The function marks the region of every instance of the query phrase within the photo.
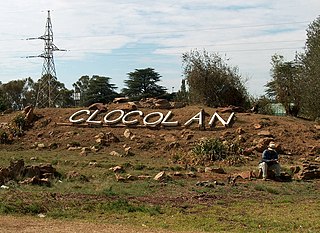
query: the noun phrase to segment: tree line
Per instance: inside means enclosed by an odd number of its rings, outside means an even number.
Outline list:
[[[119,93],[115,84],[111,83],[111,77],[94,75],[90,78],[87,74],[79,78],[73,85],[73,90],[67,89],[64,84],[53,78],[53,87],[57,97],[54,101],[54,107],[87,106],[96,102],[109,103],[116,97],[125,96],[132,100],[138,100],[142,98],[153,97],[171,99],[192,104],[201,104],[213,107],[233,105],[247,109],[253,105],[259,106],[260,112],[265,113],[266,107],[275,102],[280,103],[285,107],[287,114],[295,116],[302,116],[313,119],[320,117],[320,100],[319,96],[320,82],[320,16],[307,27],[307,38],[304,52],[296,55],[294,61],[286,61],[282,55],[274,54],[271,58],[271,81],[267,82],[265,95],[255,99],[249,94],[245,85],[246,80],[240,75],[238,67],[233,67],[227,64],[227,59],[216,53],[210,53],[205,50],[200,51],[196,49],[182,54],[183,77],[180,90],[176,93],[168,93],[166,88],[158,84],[161,80],[161,75],[152,68],[138,69],[128,73],[128,77],[124,82],[124,87]],[[27,105],[36,103],[40,81],[35,82],[30,77],[22,80],[14,80],[4,84],[0,83],[0,111],[10,108],[15,109],[21,109]]]
[[[60,82],[55,78],[51,77],[51,94],[57,97],[52,100],[54,107],[88,106],[96,102],[109,103],[115,98],[121,96],[127,96],[133,100],[150,97],[167,98],[172,98],[171,94],[167,93],[166,88],[157,84],[160,81],[161,75],[152,68],[147,68],[145,69],[136,69],[135,71],[128,73],[128,79],[124,81],[125,86],[120,93],[116,92],[117,86],[111,82],[111,78],[103,76],[95,75],[91,77],[85,75],[79,78],[73,85],[74,89],[70,90],[66,88],[64,84]],[[19,110],[29,105],[35,105],[39,94],[39,90],[41,79],[36,82],[30,77],[22,80],[14,80],[4,84],[0,83],[0,112],[9,109]]]
[[[271,61],[272,68],[271,69],[271,74],[272,80],[266,84],[266,95],[273,101],[282,103],[286,110],[287,114],[295,116],[300,116],[312,119],[320,118],[320,100],[319,96],[320,88],[320,17],[317,17],[308,27],[306,31],[307,39],[306,39],[304,52],[295,54],[295,58],[291,61],[286,61],[282,55],[276,54],[273,55]]]

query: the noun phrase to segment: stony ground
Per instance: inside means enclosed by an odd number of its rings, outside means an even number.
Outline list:
[[[97,144],[97,134],[102,133],[111,133],[119,139],[120,143],[113,143],[100,148],[105,153],[116,151],[124,152],[124,148],[130,147],[133,153],[148,159],[156,158],[165,156],[169,159],[178,151],[188,152],[201,138],[219,138],[230,141],[237,141],[244,150],[247,167],[242,165],[240,171],[250,171],[260,160],[261,152],[266,146],[266,142],[272,140],[276,142],[281,158],[281,163],[288,167],[300,165],[305,161],[319,161],[320,147],[320,133],[319,126],[315,122],[297,118],[287,117],[271,116],[249,113],[236,113],[235,123],[230,128],[225,128],[218,123],[213,129],[209,129],[207,125],[212,115],[220,109],[206,108],[199,106],[190,106],[178,109],[172,109],[173,115],[172,121],[179,121],[182,125],[198,113],[202,109],[206,111],[205,125],[208,129],[200,131],[195,123],[187,128],[180,127],[151,129],[144,127],[131,127],[129,138],[124,133],[127,128],[123,127],[88,127],[87,125],[77,126],[70,125],[69,117],[79,109],[74,108],[64,109],[37,109],[33,112],[39,119],[33,123],[31,128],[26,131],[24,136],[14,139],[13,144],[9,145],[0,144],[0,150],[13,151],[20,151],[33,149],[38,150],[56,150],[62,153],[68,149],[73,142],[85,147],[91,147]],[[141,229],[110,224],[97,224],[85,222],[65,222],[38,218],[0,216],[0,232],[112,232],[170,232],[168,231],[154,231],[145,226],[141,226]],[[5,128],[18,113],[0,115],[0,127]],[[171,201],[176,202],[168,196],[162,198],[149,196],[147,200],[142,200],[148,203],[154,203]],[[164,115],[170,110],[164,110],[140,108],[144,115],[156,111],[161,111]],[[215,174],[216,178],[226,180],[230,174]],[[114,104],[107,107],[109,110],[120,109],[121,105]],[[218,113],[226,120],[230,117],[230,112],[222,113]],[[100,113],[95,120],[102,120],[106,113]],[[186,194],[185,200],[196,200]],[[206,178],[206,173],[201,173],[201,177]],[[234,172],[239,172],[236,167]]]

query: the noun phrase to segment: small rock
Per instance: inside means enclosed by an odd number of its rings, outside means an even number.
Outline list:
[[[83,147],[82,146],[81,151],[88,152],[92,151],[91,150],[91,148],[87,147]]]
[[[115,175],[117,182],[122,182],[126,181],[126,178],[120,175],[116,174]]]
[[[261,129],[262,127],[262,125],[260,124],[254,124],[254,128],[257,129]]]
[[[213,169],[210,167],[205,167],[205,168],[204,172],[207,173],[211,173]]]
[[[91,151],[95,153],[99,151],[101,149],[97,146],[93,146],[89,149],[91,149]]]
[[[97,139],[101,138],[99,139],[105,139],[105,134],[102,132],[99,133],[99,134],[94,137]]]
[[[96,143],[102,146],[108,145],[107,144],[107,143],[106,139],[101,138],[97,138],[96,141]]]
[[[258,136],[269,137],[273,137],[271,138],[275,137],[271,134],[271,132],[267,130],[263,130],[259,132],[258,135]]]
[[[38,149],[42,149],[46,148],[45,144],[44,143],[41,143],[37,144],[37,146]]]
[[[113,171],[114,172],[123,172],[124,170],[122,166],[117,166],[109,168],[109,170]]]
[[[138,178],[139,179],[143,180],[145,179],[149,179],[152,177],[148,175],[139,175]]]
[[[129,138],[134,134],[128,129],[127,128],[124,132],[124,137]]]
[[[158,173],[154,178],[154,180],[161,181],[165,179],[166,178],[166,174],[165,171],[162,171]]]
[[[47,215],[43,214],[39,213],[41,214],[36,215],[41,218],[45,218],[46,216]]]
[[[110,155],[113,156],[121,157],[123,156],[119,153],[115,151],[110,152]]]
[[[236,129],[236,133],[239,135],[243,134],[245,131],[240,127]]]
[[[79,147],[68,147],[68,151],[73,151],[80,150],[83,148]]]
[[[126,147],[125,149],[124,147],[125,155],[126,156],[132,156],[135,154],[132,152],[132,148],[130,147]]]
[[[88,154],[89,153],[85,151],[81,151],[79,154],[82,156],[87,156]]]
[[[197,176],[196,175],[195,172],[189,171],[191,172],[187,172],[186,175],[193,178]]]
[[[173,173],[173,177],[174,176],[180,177],[184,175],[180,172],[177,171]]]
[[[98,163],[96,162],[89,162],[89,166],[97,166]]]
[[[196,186],[213,187],[215,186],[214,183],[213,183],[209,181],[198,181],[196,184]]]

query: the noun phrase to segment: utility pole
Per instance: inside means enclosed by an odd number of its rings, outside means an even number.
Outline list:
[[[57,90],[56,92],[57,80],[56,73],[53,55],[53,51],[67,51],[59,49],[54,45],[53,40],[53,34],[51,20],[50,16],[50,12],[48,9],[47,23],[46,21],[45,33],[44,35],[36,38],[28,38],[27,40],[39,39],[44,40],[44,52],[37,56],[28,56],[28,58],[35,57],[40,57],[44,58],[42,73],[40,78],[38,81],[38,87],[36,100],[35,107],[40,108],[51,107],[55,107],[55,101],[58,96]]]

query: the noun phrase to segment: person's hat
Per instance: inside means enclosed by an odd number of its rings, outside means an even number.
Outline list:
[[[276,147],[276,146],[274,142],[270,142],[268,148],[273,149],[277,148]]]

